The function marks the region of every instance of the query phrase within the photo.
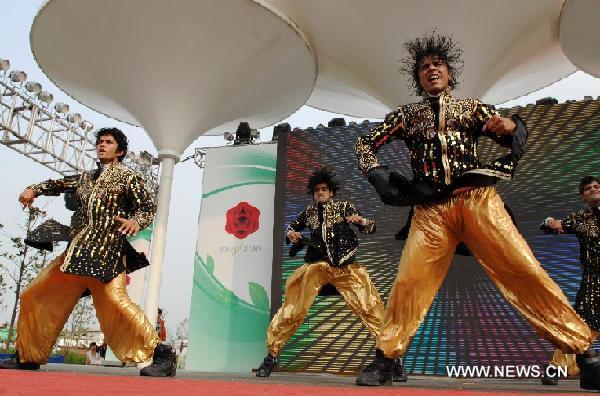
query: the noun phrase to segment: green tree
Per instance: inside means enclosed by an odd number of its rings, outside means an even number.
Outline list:
[[[29,248],[24,242],[25,237],[18,235],[11,235],[5,232],[2,227],[0,231],[5,240],[0,253],[0,268],[3,269],[3,274],[6,278],[6,288],[12,292],[14,296],[14,301],[8,333],[8,342],[12,341],[19,303],[19,298],[22,291],[35,277],[43,267],[46,261],[47,252]],[[46,216],[46,212],[36,207],[30,207],[27,212],[27,217],[22,227],[22,234],[26,235]]]
[[[6,293],[7,287],[6,280],[6,276],[3,272],[3,268],[0,263],[0,309],[4,310],[6,307],[4,304],[4,298]],[[0,240],[0,252],[4,252],[3,242],[4,241]],[[4,227],[0,222],[0,231],[2,231]]]

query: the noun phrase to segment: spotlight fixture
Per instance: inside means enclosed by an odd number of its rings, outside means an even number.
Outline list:
[[[25,85],[26,90],[29,92],[33,93],[37,93],[41,92],[42,88],[41,84],[37,82],[33,81],[28,81]]]
[[[280,135],[284,133],[290,133],[291,131],[291,126],[287,123],[282,123],[277,125],[276,125],[273,130],[273,134],[272,139],[273,142],[278,141]]]
[[[79,122],[79,124],[80,128],[87,132],[90,132],[92,129],[93,131],[94,126],[92,123],[86,120]]]
[[[39,100],[47,104],[50,104],[53,100],[53,94],[50,93],[46,91],[39,91],[37,95]]]
[[[252,139],[251,133],[251,129],[248,123],[249,122],[240,122],[236,131],[234,145],[237,145],[250,144]]]
[[[57,102],[54,107],[55,111],[59,113],[65,114],[68,113],[69,109],[69,105],[66,104],[61,102]]]
[[[10,67],[10,61],[7,59],[0,58],[0,71],[7,71]]]
[[[223,136],[225,140],[229,142],[234,140],[235,137],[234,136],[231,132],[225,132]]]
[[[339,127],[346,126],[346,122],[344,118],[332,118],[328,123],[328,127]]]
[[[153,157],[150,153],[146,151],[143,151],[139,154],[138,159],[139,163],[144,167],[150,167],[153,163]]]
[[[74,124],[79,123],[82,119],[82,118],[81,114],[77,113],[69,113],[67,116],[67,121]]]
[[[18,70],[14,70],[10,72],[9,76],[12,82],[18,83],[22,83],[23,82],[27,79],[27,75],[24,71]]]
[[[536,105],[545,105],[554,104],[558,104],[558,100],[556,98],[550,97],[546,97],[538,100],[536,100]]]

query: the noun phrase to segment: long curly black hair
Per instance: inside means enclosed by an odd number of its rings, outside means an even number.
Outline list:
[[[417,95],[422,95],[425,93],[420,84],[419,77],[419,66],[424,57],[435,57],[444,61],[451,73],[451,78],[449,82],[450,88],[455,89],[459,84],[459,78],[463,69],[463,61],[462,56],[463,52],[455,41],[449,36],[438,34],[435,30],[423,36],[403,43],[405,55],[401,61],[401,66],[399,71],[409,76],[409,83]]]
[[[308,180],[307,189],[307,193],[312,195],[314,193],[314,189],[316,185],[321,183],[325,183],[334,194],[339,190],[340,186],[337,176],[332,170],[327,167],[320,168],[316,168],[311,175]]]

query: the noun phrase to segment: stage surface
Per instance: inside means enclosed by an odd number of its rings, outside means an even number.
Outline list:
[[[465,396],[478,395],[512,395],[528,393],[535,394],[577,394],[594,393],[580,390],[577,379],[562,380],[558,386],[542,386],[538,380],[530,379],[515,380],[467,379],[453,379],[441,376],[410,376],[407,383],[371,388],[354,386],[355,377],[327,374],[301,374],[277,372],[267,379],[256,378],[253,373],[207,373],[180,370],[175,378],[159,378],[139,377],[138,369],[57,364],[49,364],[34,372],[11,370],[0,370],[0,395],[70,395],[75,394],[98,395],[208,395],[315,395],[408,395],[415,396],[436,394],[444,396],[457,395]]]

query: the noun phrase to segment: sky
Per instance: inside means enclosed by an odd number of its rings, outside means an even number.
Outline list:
[[[193,261],[197,235],[197,220],[199,212],[203,172],[191,160],[177,164],[175,168],[169,219],[167,243],[159,304],[164,309],[168,330],[173,334],[178,323],[189,317],[193,270]],[[129,138],[131,150],[137,152],[145,150],[156,156],[156,150],[144,130],[113,120],[91,110],[71,99],[48,80],[33,59],[29,43],[29,33],[32,21],[43,2],[42,0],[0,0],[0,8],[2,12],[2,38],[0,42],[0,57],[11,61],[11,70],[20,69],[28,73],[28,79],[40,82],[44,89],[54,94],[55,102],[62,101],[70,105],[72,112],[77,112],[96,126],[115,126],[123,130]],[[18,225],[24,221],[25,215],[17,201],[18,195],[27,185],[51,178],[58,178],[57,174],[5,146],[0,145],[0,208],[0,222],[10,234],[20,232]],[[568,100],[581,100],[586,95],[600,97],[600,80],[579,71],[550,86],[523,97],[504,103],[502,108],[533,103],[538,99],[549,96],[555,97],[561,102]],[[286,120],[292,127],[314,127],[321,123],[326,125],[329,120],[341,116],[304,106]],[[51,217],[65,224],[69,223],[70,212],[65,211],[62,198],[41,197],[35,203],[48,211]],[[192,155],[195,147],[222,146],[225,142],[221,136],[199,137],[184,153],[182,158]],[[0,309],[0,324],[11,318],[9,310],[3,308],[12,301],[7,297]],[[271,140],[272,127],[261,129],[261,141]],[[358,119],[344,117],[349,121]]]

